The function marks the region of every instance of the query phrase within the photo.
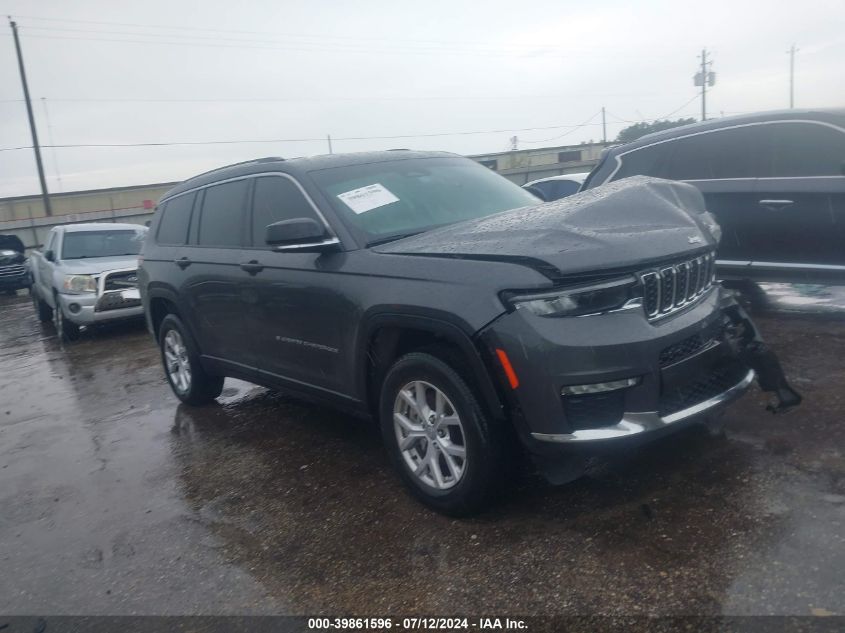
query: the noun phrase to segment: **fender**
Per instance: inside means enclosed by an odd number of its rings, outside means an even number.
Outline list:
[[[425,331],[439,336],[458,347],[467,361],[484,407],[496,420],[504,420],[506,416],[502,400],[496,389],[478,347],[473,340],[470,326],[450,313],[433,310],[405,309],[399,306],[386,306],[369,310],[362,318],[362,325],[359,329],[353,357],[355,364],[355,389],[363,402],[369,402],[370,398],[367,392],[367,382],[369,359],[368,351],[376,332],[383,327],[394,327]]]

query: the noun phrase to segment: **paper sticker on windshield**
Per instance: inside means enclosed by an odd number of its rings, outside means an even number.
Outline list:
[[[397,197],[379,183],[352,190],[344,193],[338,194],[338,198],[342,200],[354,213],[359,214],[399,201]]]

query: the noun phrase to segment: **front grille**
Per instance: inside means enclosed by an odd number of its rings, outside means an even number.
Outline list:
[[[617,424],[622,418],[624,411],[624,389],[610,392],[573,396],[563,396],[564,410],[567,420],[573,430],[593,429]]]
[[[744,378],[748,371],[743,365],[736,361],[729,361],[709,369],[698,376],[684,383],[665,390],[661,395],[658,412],[660,416],[665,416],[693,406],[720,395],[737,384]]]
[[[25,273],[25,269],[23,265],[19,264],[12,264],[14,265],[0,266],[0,277],[15,277],[23,275]]]
[[[129,271],[123,271],[107,273],[104,283],[104,291],[107,292],[109,291],[124,290],[138,287],[138,279],[136,269]]]
[[[639,276],[642,286],[644,308],[649,319],[658,319],[681,309],[696,300],[712,287],[714,272],[714,253],[709,253],[699,257],[655,270],[641,271]]]

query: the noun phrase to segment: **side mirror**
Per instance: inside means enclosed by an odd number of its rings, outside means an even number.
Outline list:
[[[51,262],[55,262],[55,255],[53,250],[48,250],[44,252],[44,257],[47,261]]]
[[[537,197],[544,202],[548,200],[544,192],[540,189],[534,186],[523,187],[525,190]]]
[[[289,220],[282,221],[266,226],[265,241],[268,245],[274,246],[274,250],[279,251],[319,252],[336,248],[339,244],[339,240],[327,233],[326,228],[312,218],[297,218]]]

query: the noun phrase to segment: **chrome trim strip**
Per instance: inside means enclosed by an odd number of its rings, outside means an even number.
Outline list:
[[[778,268],[800,270],[809,270],[838,271],[845,272],[845,265],[817,264],[810,264],[783,262],[751,261],[736,260],[716,260],[716,266],[738,266],[756,268]]]
[[[340,241],[337,237],[332,237],[319,242],[315,242],[298,244],[291,244],[272,246],[271,249],[274,252],[284,252],[321,246],[339,245]]]
[[[744,393],[755,378],[754,370],[749,370],[745,377],[738,383],[719,395],[688,408],[663,417],[659,416],[657,412],[626,412],[620,422],[615,425],[594,429],[577,430],[570,434],[555,434],[531,433],[533,438],[542,441],[557,443],[564,443],[609,440],[632,436],[660,429],[672,424],[700,415],[712,409],[726,404]]]

